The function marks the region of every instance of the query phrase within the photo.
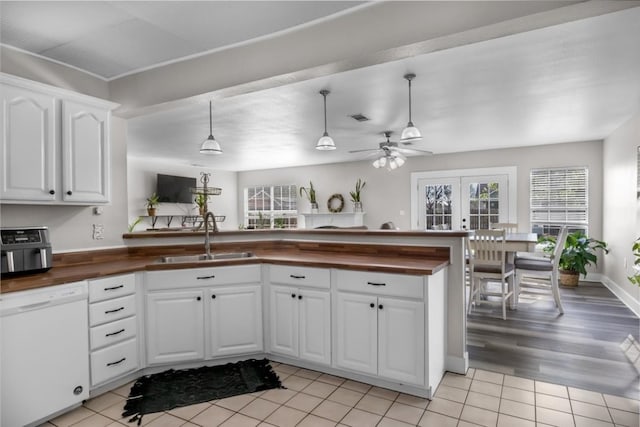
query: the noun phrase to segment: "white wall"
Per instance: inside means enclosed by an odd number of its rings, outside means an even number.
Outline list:
[[[103,207],[103,215],[93,215],[93,207],[79,206],[14,205],[1,205],[2,227],[37,225],[44,225],[49,227],[51,240],[54,253],[58,252],[119,246],[123,244],[122,235],[127,229],[127,182],[126,159],[126,135],[127,121],[112,116],[111,127],[111,203]],[[92,224],[104,224],[104,240],[92,240]]]
[[[234,230],[238,228],[237,204],[238,204],[237,172],[216,171],[211,169],[174,164],[169,161],[165,162],[129,157],[127,166],[128,174],[128,220],[130,225],[139,216],[146,216],[146,198],[156,191],[157,173],[197,178],[200,187],[200,172],[206,172],[211,174],[208,186],[222,188],[222,195],[209,197],[208,208],[217,216],[226,216],[225,222],[218,224],[220,230]],[[196,204],[161,203],[157,210],[157,215],[198,215],[198,210]],[[134,230],[139,231],[152,227],[149,218],[145,218]],[[159,218],[155,228],[167,226],[164,218]],[[171,224],[171,228],[180,226],[180,218],[176,217]]]
[[[367,182],[361,196],[365,212],[365,225],[375,230],[385,221],[393,221],[395,225],[404,230],[410,229],[410,176],[412,172],[489,167],[514,166],[518,168],[517,202],[518,222],[524,230],[529,229],[529,173],[532,168],[574,166],[585,166],[589,167],[590,235],[597,238],[602,238],[602,141],[590,141],[519,148],[481,151],[409,158],[403,167],[390,172],[385,169],[376,169],[371,166],[371,160],[327,165],[286,168],[238,173],[238,216],[243,216],[242,192],[245,187],[258,184],[293,184],[306,187],[311,179],[318,194],[319,212],[327,212],[326,201],[334,193],[341,193],[345,199],[345,211],[352,211],[349,195],[359,177]],[[304,212],[310,211],[306,199],[299,198],[299,211]]]
[[[632,245],[635,239],[640,237],[640,200],[636,196],[636,162],[637,150],[640,145],[640,112],[619,128],[605,140],[603,149],[604,183],[605,192],[603,196],[604,223],[603,227],[604,239],[610,246],[610,254],[604,258],[604,275],[616,285],[640,306],[640,288],[631,284],[626,277],[632,275],[631,267],[633,264]],[[626,258],[627,267],[623,266]],[[624,294],[619,297],[625,298]]]

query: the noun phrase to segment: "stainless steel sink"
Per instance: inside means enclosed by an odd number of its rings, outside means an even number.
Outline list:
[[[251,252],[229,252],[227,253],[212,253],[210,259],[206,254],[192,255],[170,256],[161,257],[157,262],[164,263],[185,263],[206,261],[213,260],[222,260],[237,259],[254,257],[256,255]]]

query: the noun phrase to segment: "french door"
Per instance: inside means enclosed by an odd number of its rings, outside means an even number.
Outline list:
[[[451,177],[438,177],[418,179],[418,228],[425,230],[462,230],[488,229],[491,223],[504,222],[509,222],[509,180],[506,174],[492,175],[465,176]]]

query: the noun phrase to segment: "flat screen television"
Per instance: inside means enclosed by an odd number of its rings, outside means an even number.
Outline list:
[[[156,192],[160,202],[167,203],[194,203],[194,197],[191,192],[191,188],[196,187],[197,182],[196,178],[157,174],[157,187]]]

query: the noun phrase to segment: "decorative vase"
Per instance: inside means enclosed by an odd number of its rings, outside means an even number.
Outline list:
[[[579,273],[571,271],[563,270],[559,270],[559,284],[563,286],[574,287],[578,286],[579,278]]]
[[[317,214],[319,212],[318,205],[316,202],[312,202],[311,205],[311,213],[313,214]]]
[[[206,209],[204,207],[200,207],[199,210],[200,216],[201,216],[205,217],[204,216],[206,213]]]
[[[147,208],[148,217],[149,216],[156,216],[156,208]]]
[[[356,202],[354,202],[354,211],[355,213],[359,213],[363,212],[363,209],[362,202],[358,201]]]

